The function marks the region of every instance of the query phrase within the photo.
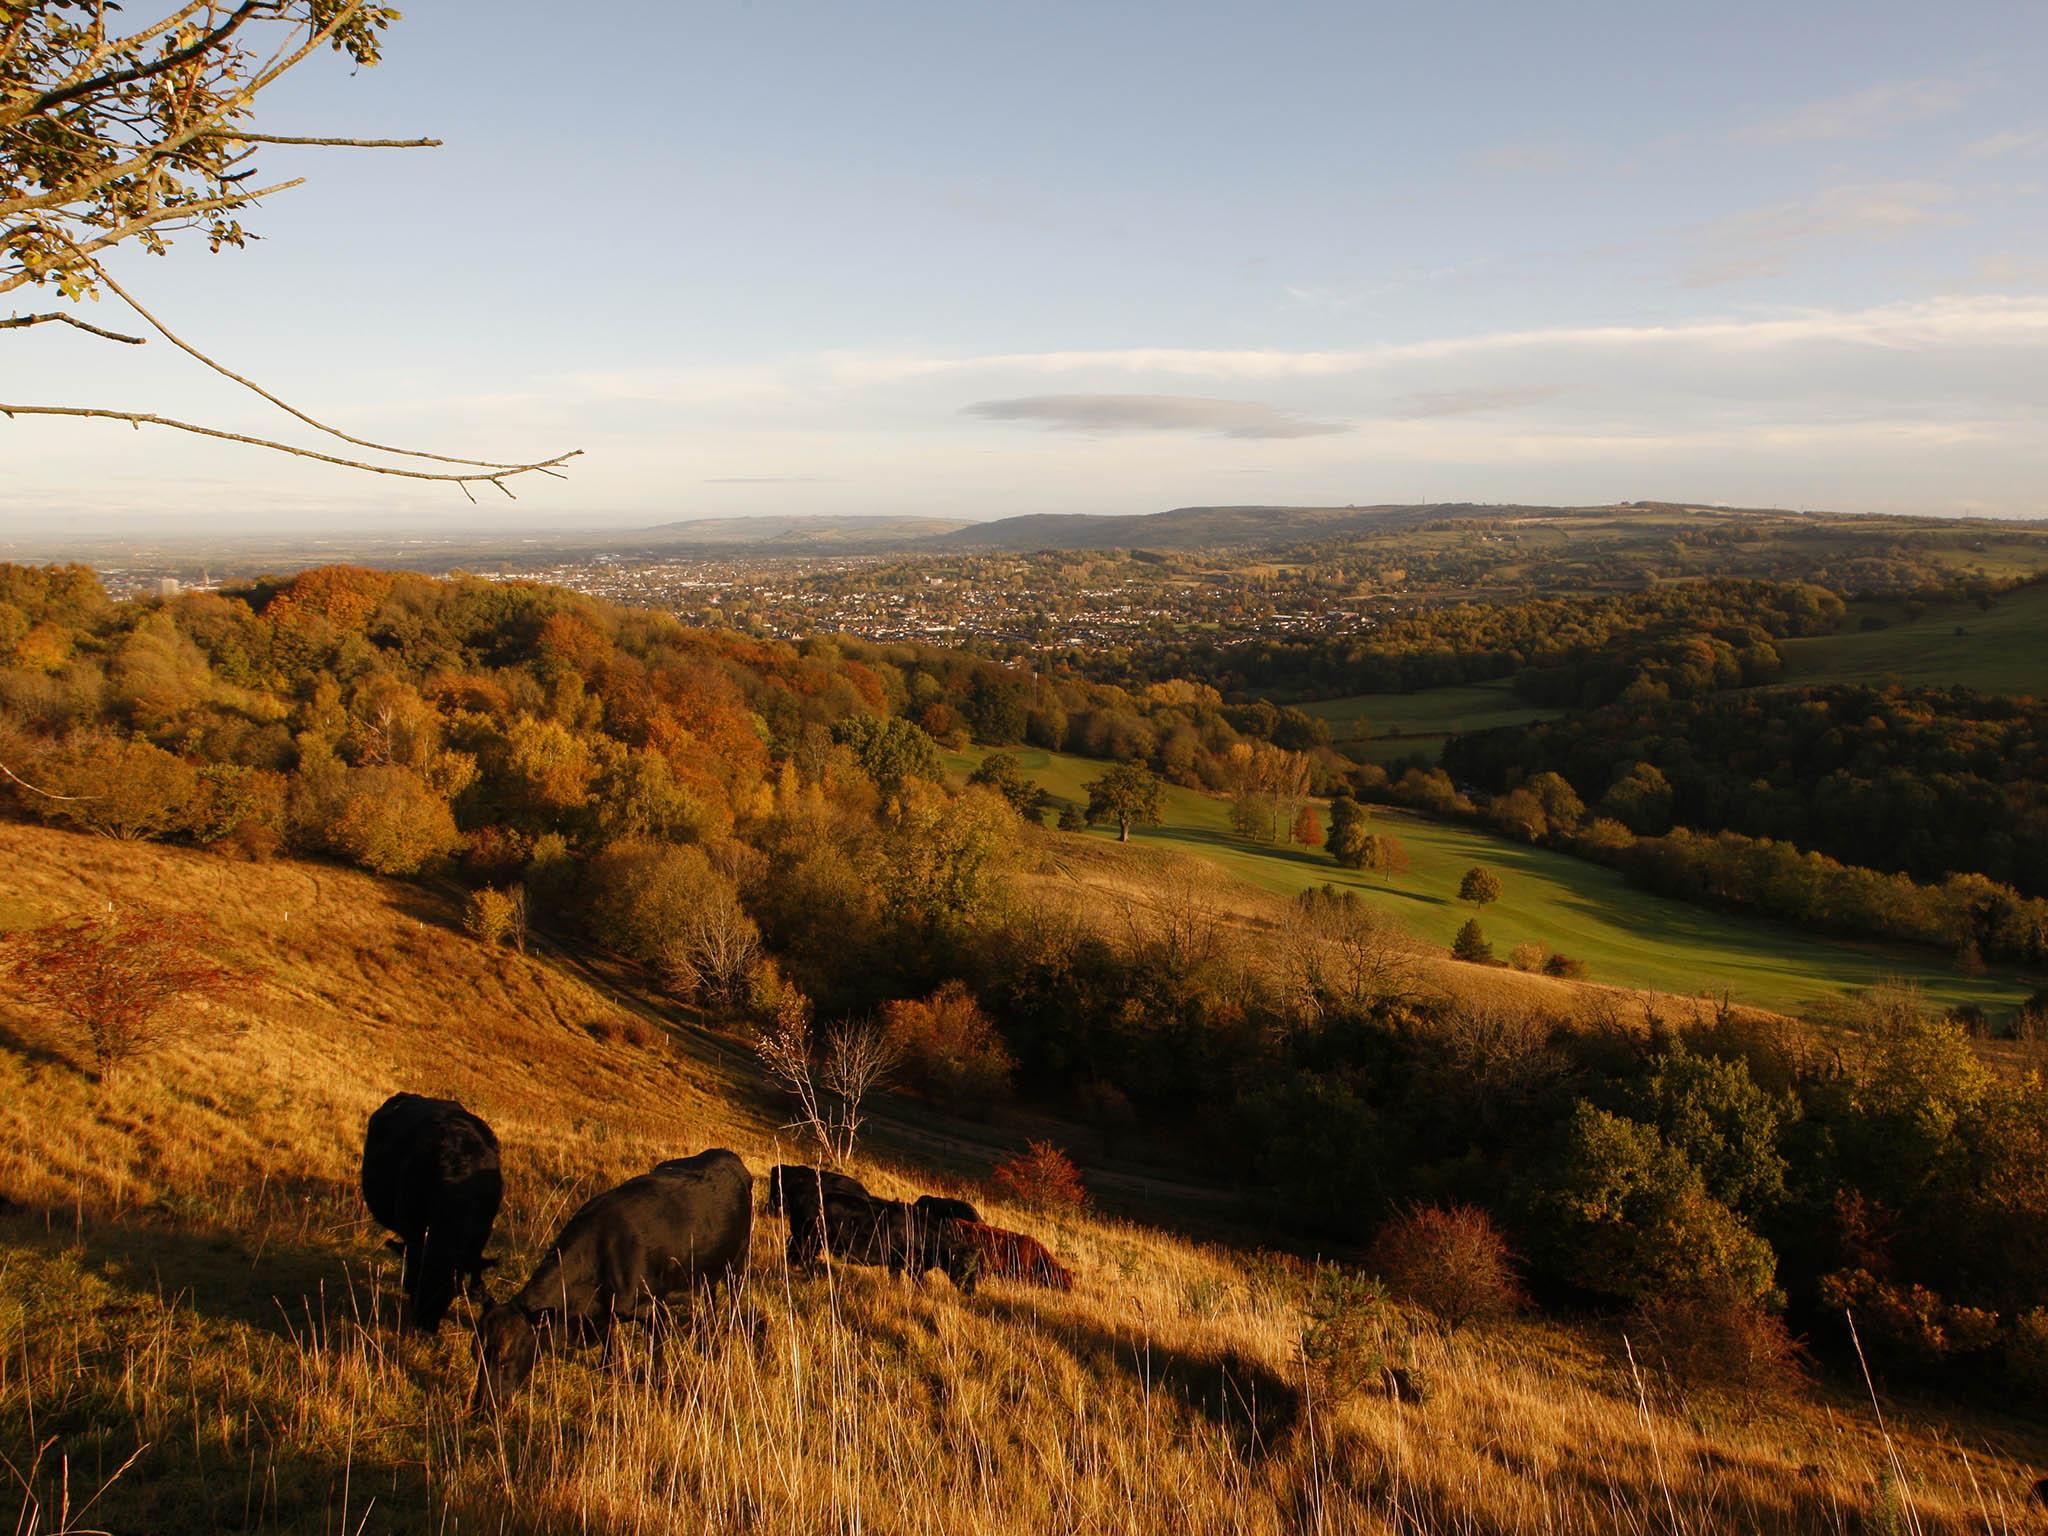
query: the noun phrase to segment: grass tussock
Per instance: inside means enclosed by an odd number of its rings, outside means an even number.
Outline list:
[[[479,947],[415,890],[301,865],[228,866],[205,856],[4,827],[0,863],[21,873],[0,901],[8,927],[143,890],[158,904],[204,911],[264,979],[158,1058],[102,1088],[79,1072],[73,1046],[40,1018],[0,1003],[0,1443],[16,1530],[450,1532],[1422,1532],[2021,1531],[2035,1443],[1997,1425],[1943,1426],[1904,1410],[1879,1425],[1850,1398],[1749,1408],[1680,1393],[1651,1361],[1632,1361],[1618,1334],[1519,1321],[1444,1331],[1389,1309],[1378,1346],[1428,1389],[1422,1404],[1324,1391],[1301,1364],[1303,1265],[1230,1253],[1098,1214],[1028,1215],[977,1189],[991,1219],[1037,1232],[1077,1275],[1071,1295],[994,1283],[965,1300],[939,1278],[917,1288],[876,1271],[785,1272],[778,1221],[758,1222],[751,1283],[681,1322],[658,1368],[639,1334],[608,1371],[592,1352],[549,1359],[501,1420],[464,1415],[473,1372],[463,1326],[424,1339],[394,1330],[396,1270],[355,1193],[361,1128],[371,1108],[397,1086],[461,1097],[498,1128],[509,1178],[497,1288],[515,1284],[569,1211],[591,1192],[667,1156],[728,1144],[760,1171],[779,1156],[772,1113],[739,1052],[652,1018],[549,960]],[[879,1191],[908,1194],[933,1182],[899,1166],[859,1169]]]

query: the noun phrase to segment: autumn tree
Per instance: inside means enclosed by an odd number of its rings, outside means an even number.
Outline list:
[[[1358,866],[1370,870],[1384,881],[1393,881],[1395,874],[1409,873],[1409,857],[1406,844],[1389,831],[1368,831]]]
[[[1117,823],[1120,841],[1128,841],[1133,825],[1156,825],[1160,823],[1163,787],[1158,778],[1144,765],[1136,763],[1115,763],[1103,775],[1086,786],[1089,797],[1086,815],[1090,822],[1109,820]]]
[[[0,951],[21,997],[55,1012],[83,1037],[103,1083],[142,1056],[189,1031],[197,1023],[196,1005],[231,994],[249,979],[218,960],[223,942],[218,932],[200,919],[136,907],[53,922],[9,937]]]
[[[255,162],[266,146],[430,147],[436,140],[378,140],[272,133],[254,127],[259,105],[284,77],[315,56],[338,53],[351,67],[374,65],[396,9],[362,0],[171,0],[153,16],[129,17],[116,7],[65,0],[14,0],[0,11],[0,294],[33,286],[53,289],[62,307],[0,320],[0,330],[60,323],[98,341],[141,346],[147,338],[87,322],[76,311],[81,302],[109,292],[161,339],[317,431],[363,450],[411,462],[391,464],[332,454],[147,413],[93,407],[6,403],[5,415],[90,417],[168,428],[370,472],[419,480],[504,485],[514,475],[555,472],[570,454],[537,462],[505,463],[452,457],[360,439],[302,412],[179,337],[106,271],[99,255],[124,245],[161,255],[177,233],[196,235],[215,253],[253,238],[242,222],[263,198],[298,187],[304,178],[266,181]]]
[[[1296,816],[1290,835],[1292,841],[1306,849],[1322,845],[1324,833],[1321,823],[1312,804],[1304,803]]]
[[[1472,902],[1481,912],[1486,905],[1498,900],[1502,893],[1501,883],[1497,875],[1482,866],[1475,866],[1468,869],[1461,879],[1458,894],[1460,900]]]

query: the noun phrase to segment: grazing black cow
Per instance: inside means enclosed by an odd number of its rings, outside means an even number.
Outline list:
[[[955,1220],[979,1223],[982,1219],[976,1207],[965,1200],[926,1194],[918,1197],[914,1203],[922,1219],[929,1221]]]
[[[401,1092],[389,1098],[369,1117],[362,1163],[362,1191],[374,1219],[397,1235],[389,1245],[403,1256],[402,1283],[411,1324],[429,1332],[437,1330],[465,1276],[472,1295],[481,1294],[481,1271],[493,1262],[481,1256],[501,1204],[503,1188],[498,1141],[488,1125],[457,1102]]]
[[[833,1256],[851,1263],[888,1268],[893,1276],[907,1273],[920,1284],[926,1270],[942,1269],[963,1294],[973,1294],[980,1267],[980,1253],[960,1236],[951,1220],[924,1218],[913,1204],[859,1195],[827,1193],[822,1206],[825,1242]]]
[[[765,1208],[768,1214],[782,1214],[787,1210],[788,1192],[793,1188],[799,1199],[809,1196],[814,1204],[824,1194],[833,1192],[865,1195],[870,1193],[859,1180],[849,1175],[813,1167],[797,1165],[776,1165],[769,1172]]]
[[[766,1208],[770,1214],[781,1213],[789,1219],[785,1261],[791,1268],[806,1269],[814,1267],[822,1253],[824,1241],[821,1207],[822,1198],[834,1193],[868,1198],[866,1187],[852,1176],[807,1166],[779,1165],[770,1170]]]
[[[637,1321],[654,1331],[657,1351],[665,1299],[700,1286],[732,1284],[746,1271],[753,1213],[753,1176],[735,1153],[714,1148],[693,1157],[669,1161],[587,1201],[564,1225],[550,1250],[521,1291],[486,1312],[477,1326],[480,1367],[474,1407],[502,1407],[526,1380],[538,1360],[543,1334],[567,1342],[601,1341],[609,1358],[612,1326],[619,1320]]]

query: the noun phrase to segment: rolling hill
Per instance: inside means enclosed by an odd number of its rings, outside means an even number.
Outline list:
[[[314,864],[235,864],[203,853],[4,825],[0,927],[141,899],[216,922],[224,959],[261,974],[192,1036],[108,1085],[89,1081],[61,1029],[0,996],[0,1439],[20,1531],[428,1531],[1024,1533],[1107,1529],[1172,1533],[2018,1530],[2043,1437],[2007,1422],[1943,1418],[1888,1400],[1884,1425],[1845,1391],[1768,1409],[1678,1392],[1636,1346],[1600,1323],[1476,1325],[1450,1334],[1398,1309],[1381,1314],[1379,1346],[1428,1383],[1427,1402],[1407,1405],[1303,1375],[1301,1267],[1109,1215],[1033,1216],[958,1177],[1019,1126],[976,1127],[893,1101],[861,1174],[886,1193],[936,1187],[972,1193],[997,1220],[1038,1230],[1078,1274],[1071,1296],[990,1284],[972,1299],[843,1266],[818,1279],[783,1272],[777,1222],[761,1218],[744,1304],[705,1310],[655,1379],[637,1336],[609,1373],[588,1354],[544,1361],[528,1394],[497,1424],[468,1417],[469,1347],[459,1325],[428,1339],[393,1330],[393,1268],[355,1193],[356,1151],[367,1112],[395,1087],[459,1096],[498,1127],[509,1177],[498,1286],[513,1285],[567,1212],[592,1191],[663,1158],[723,1143],[760,1169],[791,1152],[743,1048],[584,956],[485,949],[462,935],[436,892]],[[910,1141],[953,1148],[952,1176],[887,1150]]]

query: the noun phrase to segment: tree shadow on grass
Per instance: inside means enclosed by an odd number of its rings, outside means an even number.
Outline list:
[[[167,1536],[220,1530],[404,1532],[429,1528],[433,1506],[422,1460],[391,1447],[375,1424],[346,1444],[324,1442],[318,1417],[299,1423],[283,1404],[302,1376],[277,1364],[295,1350],[318,1363],[334,1352],[389,1346],[351,1340],[355,1325],[389,1320],[396,1309],[334,1251],[276,1242],[248,1243],[231,1233],[188,1230],[149,1220],[81,1220],[69,1209],[16,1207],[0,1217],[0,1251],[22,1293],[29,1346],[71,1351],[62,1380],[37,1397],[31,1438],[19,1396],[0,1389],[0,1443],[23,1446],[13,1490],[24,1529],[54,1528],[67,1494],[74,1522],[88,1497],[90,1529],[153,1531]],[[414,1369],[434,1370],[441,1352],[411,1351]],[[146,1434],[137,1401],[153,1401]],[[221,1327],[248,1329],[237,1343]]]
[[[329,1249],[262,1238],[252,1241],[226,1228],[198,1231],[152,1220],[81,1219],[75,1210],[38,1205],[18,1205],[0,1215],[0,1243],[53,1258],[69,1254],[117,1290],[186,1307],[203,1318],[234,1323],[284,1337],[299,1337],[314,1318],[324,1325],[353,1319],[368,1326],[395,1319],[395,1297],[378,1286],[367,1254],[354,1266]]]
[[[984,1294],[976,1301],[977,1308],[1017,1329],[1034,1331],[1060,1345],[1085,1367],[1100,1375],[1118,1369],[1131,1377],[1147,1395],[1164,1395],[1201,1416],[1226,1435],[1237,1455],[1249,1463],[1279,1452],[1302,1420],[1302,1391],[1268,1366],[1233,1347],[1200,1348],[1166,1344],[1134,1328],[1105,1328],[1028,1298]]]

